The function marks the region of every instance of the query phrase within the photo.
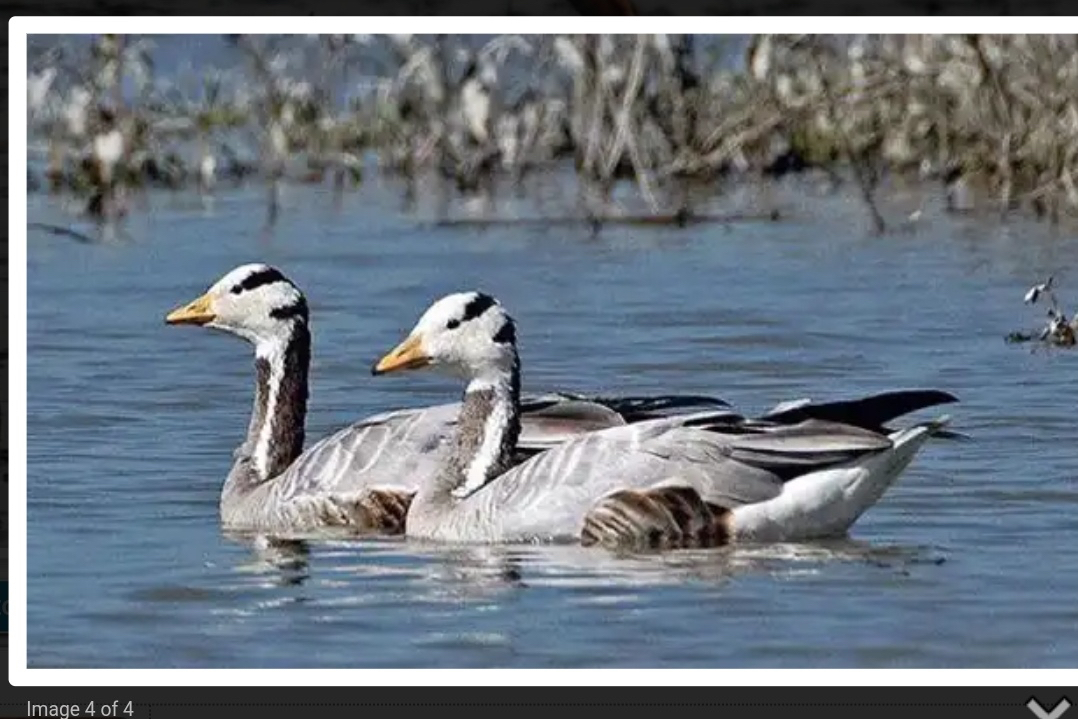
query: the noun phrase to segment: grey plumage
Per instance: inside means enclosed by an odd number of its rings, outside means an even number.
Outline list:
[[[713,418],[707,429],[681,426],[687,418],[659,419],[588,433],[565,442],[498,476],[488,486],[448,507],[429,513],[417,501],[407,519],[407,533],[414,536],[468,542],[575,541],[591,507],[606,494],[625,489],[647,489],[674,478],[697,491],[705,501],[727,510],[776,498],[783,492],[783,475],[796,468],[796,476],[853,461],[869,453],[889,450],[893,443],[885,436],[816,420],[796,424],[762,426],[746,434],[745,418],[733,413]]]
[[[515,347],[492,340],[507,316],[499,304],[487,302],[483,313],[470,312],[478,293],[457,293],[438,300],[423,314],[407,338],[374,366],[377,374],[428,366],[442,367],[468,380],[462,436],[446,460],[444,479],[418,489],[405,521],[408,536],[456,542],[501,542],[643,540],[650,546],[670,546],[684,542],[741,540],[792,541],[843,533],[898,477],[927,438],[940,431],[945,420],[924,422],[902,430],[890,431],[883,424],[909,412],[955,400],[952,395],[934,390],[886,393],[856,400],[816,404],[806,401],[782,405],[761,418],[749,419],[727,409],[714,408],[618,424],[549,441],[548,448],[498,475],[464,479],[462,468],[504,466],[505,457],[480,456],[474,448],[488,445],[474,435],[502,432],[505,424],[514,422],[520,409],[513,392],[500,391],[520,366]],[[603,424],[603,409],[586,413],[592,422]],[[556,427],[561,407],[544,413]],[[676,542],[665,541],[664,531],[677,535]]]
[[[413,493],[436,478],[445,463],[462,406],[456,403],[386,412],[356,422],[304,448],[311,338],[307,304],[300,290],[276,268],[254,263],[233,269],[196,300],[171,312],[165,320],[171,324],[194,324],[220,329],[248,340],[255,348],[255,395],[246,437],[236,451],[220,497],[221,523],[229,530],[287,535],[336,528],[360,532],[400,531]],[[519,430],[504,436],[515,452],[494,468],[499,475],[513,464],[580,433],[707,404],[720,405],[721,401],[703,397],[597,398],[555,393],[522,399]],[[477,296],[467,312],[479,316],[492,302]],[[519,373],[512,381],[513,392],[519,396]]]
[[[436,477],[449,457],[449,447],[460,419],[461,402],[381,413],[359,421],[318,441],[300,454],[281,474],[240,494],[226,490],[221,505],[223,523],[230,528],[277,532],[314,531],[324,526],[353,526],[358,531],[371,531],[364,517],[350,515],[348,507],[354,507],[372,487],[411,494]],[[627,426],[626,418],[605,405],[574,395],[552,395],[525,399],[522,407],[521,434],[516,444],[516,462],[578,435],[601,428],[597,418],[605,418],[605,427]],[[248,454],[238,455],[225,487],[248,482],[251,458]],[[559,420],[555,429],[547,421],[553,414]],[[533,423],[532,411],[539,415]]]

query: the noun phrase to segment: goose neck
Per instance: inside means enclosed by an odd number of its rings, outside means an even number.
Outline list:
[[[520,379],[519,362],[514,359],[511,368],[495,377],[485,377],[471,380],[464,394],[452,452],[440,476],[436,489],[440,494],[461,497],[474,492],[509,469],[520,432]]]
[[[264,482],[282,473],[302,453],[305,437],[305,424],[308,396],[308,377],[310,358],[310,334],[305,322],[295,321],[281,337],[257,345],[255,358],[256,380],[255,404],[245,444],[256,482]]]

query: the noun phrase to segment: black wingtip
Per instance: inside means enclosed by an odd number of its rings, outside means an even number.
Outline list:
[[[946,391],[921,389],[889,391],[852,400],[841,400],[832,402],[812,403],[787,410],[765,415],[763,419],[783,423],[794,423],[810,419],[831,421],[849,424],[873,431],[879,431],[889,422],[898,417],[930,407],[959,401],[956,396]]]
[[[942,404],[954,403],[959,401],[955,395],[947,391],[935,389],[910,389],[908,390],[896,390],[870,395],[855,401],[871,401],[881,403],[894,403],[919,409],[925,408]],[[914,411],[911,409],[906,412]]]
[[[960,402],[959,401],[958,397],[949,392],[941,390],[921,390],[917,392],[923,393],[926,396],[933,396],[937,398],[935,404],[943,404]]]

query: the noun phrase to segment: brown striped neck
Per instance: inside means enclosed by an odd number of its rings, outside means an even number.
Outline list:
[[[505,472],[511,467],[520,431],[520,371],[519,362],[514,351],[511,367],[491,379],[474,379],[464,393],[453,448],[433,488],[435,494],[443,499],[470,494]]]
[[[287,333],[276,339],[258,345],[255,358],[256,380],[255,401],[246,439],[242,447],[240,461],[248,462],[249,470],[246,474],[252,483],[261,483],[279,475],[292,464],[302,451],[305,439],[305,421],[307,408],[311,337],[306,322],[297,319],[289,322]]]

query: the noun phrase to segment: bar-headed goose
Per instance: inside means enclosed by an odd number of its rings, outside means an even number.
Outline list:
[[[901,392],[826,405],[794,404],[752,421],[727,410],[712,410],[583,433],[516,465],[512,457],[520,431],[520,368],[514,322],[495,299],[481,292],[448,295],[433,304],[401,343],[372,367],[374,374],[431,366],[467,381],[453,445],[435,480],[418,489],[406,517],[407,536],[463,542],[579,541],[612,545],[681,546],[714,545],[736,540],[797,541],[841,534],[881,496],[945,419],[922,423],[892,432],[881,425],[906,412],[956,399],[947,393],[935,391]]]
[[[263,264],[248,264],[233,269],[198,298],[166,315],[166,323],[199,325],[235,334],[254,345],[256,378],[254,405],[245,440],[237,450],[220,498],[220,516],[226,529],[288,534],[334,527],[359,532],[400,533],[411,495],[438,472],[460,409],[457,403],[385,413],[366,418],[340,430],[304,450],[311,340],[309,310],[303,292],[277,269]],[[515,456],[519,460],[583,432],[685,412],[693,408],[723,406],[722,400],[702,396],[594,397],[555,393],[528,398],[523,405],[524,431]]]

